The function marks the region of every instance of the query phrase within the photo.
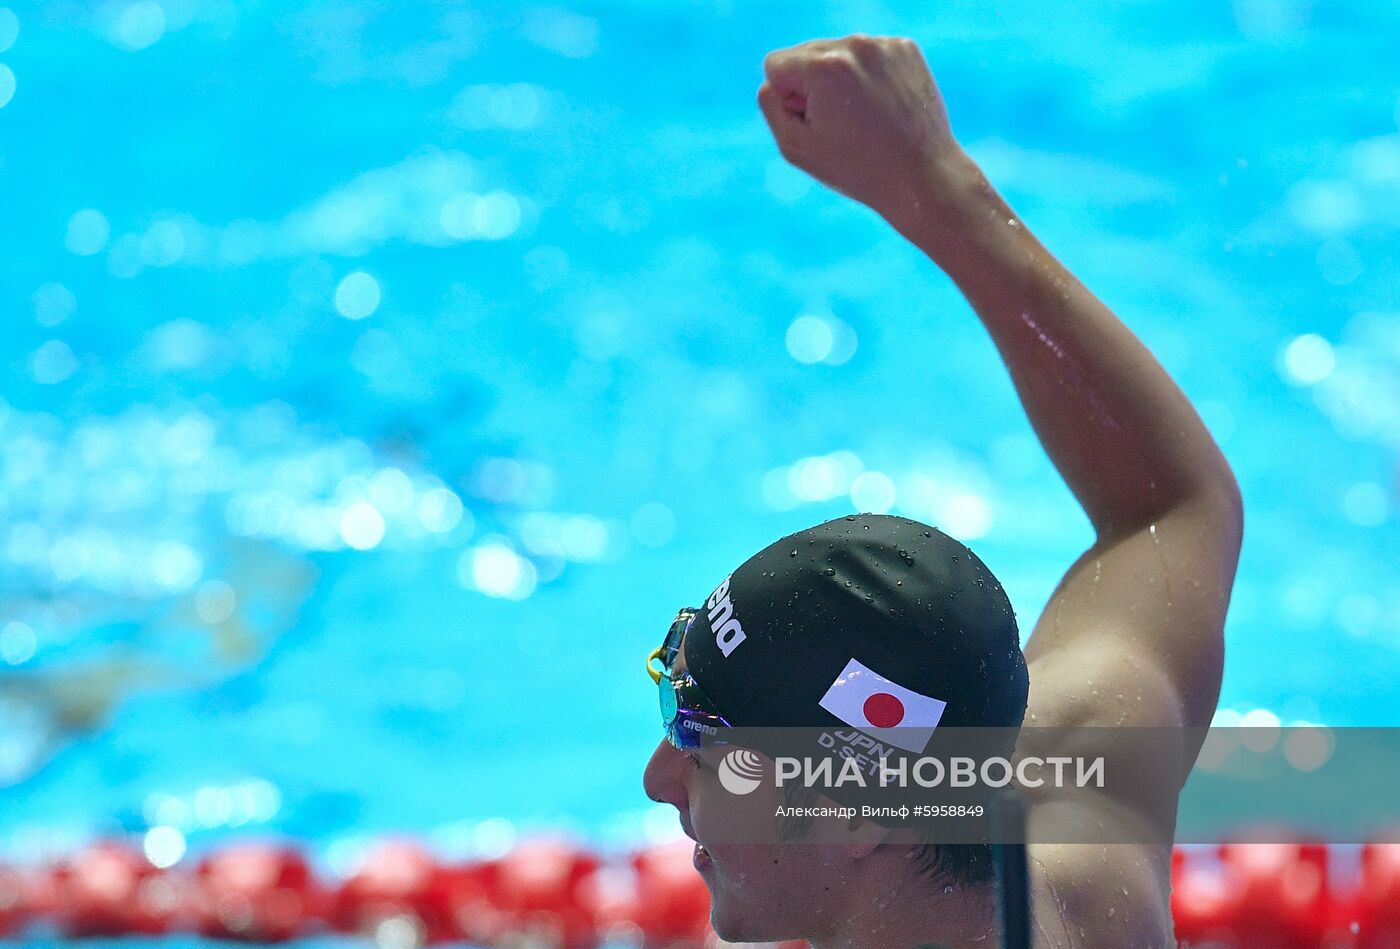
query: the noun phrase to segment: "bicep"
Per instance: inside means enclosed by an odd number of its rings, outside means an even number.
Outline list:
[[[1056,721],[1036,724],[1179,725],[1202,727],[1209,724],[1217,700],[1223,664],[1223,626],[1238,558],[1240,533],[1237,515],[1206,500],[1184,503],[1151,524],[1095,544],[1067,572],[1036,625],[1025,651],[1032,675],[1029,716],[1044,713]]]

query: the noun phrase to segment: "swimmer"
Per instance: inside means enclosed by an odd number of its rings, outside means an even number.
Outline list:
[[[874,683],[907,699],[896,709],[866,705],[871,719],[902,715],[904,725],[1207,726],[1217,705],[1223,662],[1223,625],[1242,537],[1242,503],[1230,467],[1185,396],[1137,338],[1039,243],[954,139],[941,97],[918,47],[907,39],[858,35],[779,50],[767,56],[757,102],[786,161],[878,213],[953,279],[994,340],[1035,432],[1096,530],[1096,540],[1065,573],[1022,652],[1013,614],[999,582],[971,552],[933,527],[890,515],[840,518],[784,538],[739,566],[694,612],[684,610],[649,663],[668,721],[753,725],[821,725],[853,719],[830,702],[837,681]],[[711,922],[722,939],[741,942],[805,939],[816,949],[994,946],[999,940],[989,847],[893,844],[867,835],[821,848],[716,841],[722,794],[715,768],[671,726],[646,767],[644,785],[650,798],[676,806],[712,898]],[[1170,844],[1037,844],[1036,828],[1057,806],[1056,791],[1026,791],[1032,940],[1038,948],[1174,947],[1169,905]],[[1197,750],[1190,740],[1151,785],[1077,799],[1103,827],[1170,827]],[[929,401],[928,414],[956,418],[956,407]]]

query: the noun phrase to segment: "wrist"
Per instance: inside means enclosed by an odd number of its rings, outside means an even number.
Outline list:
[[[894,212],[884,215],[887,221],[938,263],[978,242],[978,235],[997,225],[1005,228],[1010,212],[974,161],[960,147],[952,152],[927,163],[915,176],[911,189],[911,198]]]

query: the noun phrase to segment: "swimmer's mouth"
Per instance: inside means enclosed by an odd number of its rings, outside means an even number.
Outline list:
[[[712,858],[708,850],[698,840],[687,822],[682,818],[682,828],[685,835],[694,841],[694,848],[692,858],[693,864],[698,871],[712,864]]]

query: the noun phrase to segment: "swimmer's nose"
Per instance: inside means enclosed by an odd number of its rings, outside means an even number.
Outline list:
[[[644,771],[643,784],[648,798],[659,803],[669,803],[683,813],[688,812],[688,799],[684,779],[686,772],[687,762],[680,752],[663,739],[654,751]]]

